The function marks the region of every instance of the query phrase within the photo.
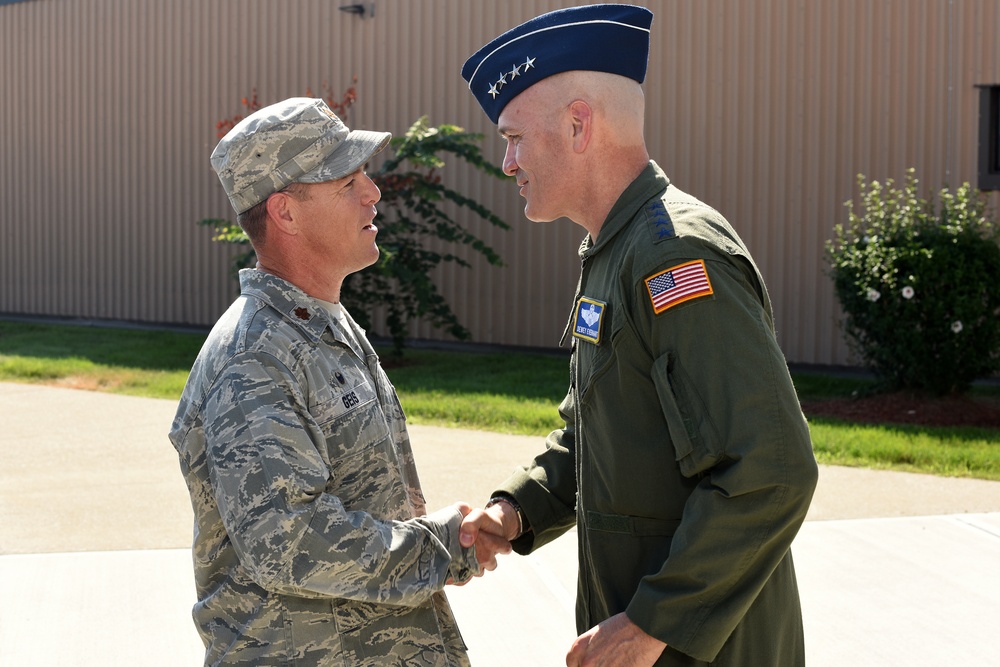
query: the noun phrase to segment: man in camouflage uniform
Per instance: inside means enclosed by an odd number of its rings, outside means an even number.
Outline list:
[[[321,99],[293,98],[255,112],[232,129],[212,153],[212,163],[258,256],[258,267],[240,272],[241,295],[212,329],[192,370],[170,432],[191,496],[195,517],[193,553],[198,600],[192,613],[205,644],[207,665],[467,665],[466,649],[442,588],[449,581],[461,583],[495,565],[494,552],[506,550],[501,540],[480,547],[486,562],[477,562],[476,547],[459,544],[459,526],[470,508],[462,502],[427,516],[400,403],[365,334],[338,302],[344,277],[377,261],[375,217],[380,191],[362,170],[366,162],[390,141],[388,133],[350,131]]]
[[[806,514],[818,476],[808,430],[774,331],[771,306],[762,278],[737,232],[718,212],[677,188],[648,154],[643,136],[645,76],[652,14],[644,8],[624,5],[598,5],[560,10],[537,17],[497,37],[467,61],[462,72],[476,98],[507,143],[502,169],[517,180],[529,220],[546,223],[565,216],[588,231],[580,250],[581,274],[566,335],[572,341],[571,384],[560,410],[566,426],[549,434],[546,450],[500,485],[485,512],[467,520],[471,536],[477,517],[500,517],[517,553],[530,553],[575,526],[579,537],[578,639],[568,648],[567,665],[797,667],[804,663],[803,627],[790,545]]]

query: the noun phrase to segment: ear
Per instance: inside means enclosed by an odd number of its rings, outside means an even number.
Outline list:
[[[266,208],[271,228],[278,232],[291,235],[295,235],[297,231],[295,204],[294,199],[288,194],[283,192],[272,194],[266,201]]]
[[[592,110],[589,104],[582,100],[576,100],[568,106],[568,111],[572,129],[572,139],[574,152],[579,153],[583,153],[586,149],[591,139],[593,127],[592,126],[593,115]]]

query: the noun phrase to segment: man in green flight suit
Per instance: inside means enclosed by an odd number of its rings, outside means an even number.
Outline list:
[[[565,216],[589,232],[580,249],[582,272],[565,336],[572,341],[571,386],[559,409],[566,426],[548,435],[546,450],[500,486],[484,510],[474,510],[462,527],[468,544],[489,521],[501,521],[518,554],[532,552],[576,525],[579,537],[578,637],[567,654],[568,665],[717,665],[754,667],[804,664],[802,619],[790,546],[808,510],[818,475],[806,423],[775,335],[770,302],[761,276],[740,237],[718,212],[675,187],[647,152],[643,135],[643,92],[652,14],[642,7],[595,5],[546,13],[499,36],[466,61],[462,76],[507,143],[503,168],[518,184],[528,220],[545,223]]]

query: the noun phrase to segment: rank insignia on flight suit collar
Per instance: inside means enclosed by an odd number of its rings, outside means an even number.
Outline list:
[[[645,209],[653,243],[657,243],[666,240],[676,238],[676,233],[671,219],[661,199],[656,199],[645,206]]]
[[[600,344],[602,324],[607,307],[606,301],[604,302],[584,296],[579,299],[577,304],[574,319],[573,336],[580,339],[596,344]]]

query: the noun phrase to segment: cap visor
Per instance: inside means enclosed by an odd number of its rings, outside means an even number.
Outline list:
[[[299,182],[310,183],[317,183],[340,179],[353,173],[360,169],[375,155],[387,146],[391,137],[391,133],[354,130],[348,136],[337,148],[333,153],[316,168],[295,179]]]

